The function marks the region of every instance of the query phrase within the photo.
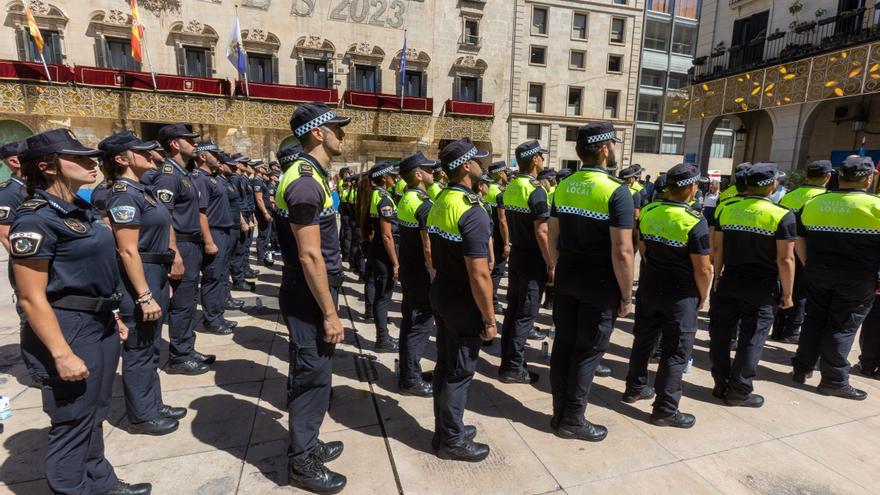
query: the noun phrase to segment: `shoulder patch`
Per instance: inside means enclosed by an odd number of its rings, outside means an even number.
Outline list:
[[[382,189],[378,189],[377,191],[380,197],[389,197],[389,192],[388,194],[387,190]]]
[[[703,216],[701,212],[691,207],[685,208],[686,213],[687,212],[696,218],[702,218],[702,216]]]
[[[300,175],[306,175],[310,176],[313,175],[313,170],[310,164],[304,162],[300,164],[298,168]]]
[[[115,182],[112,190],[115,192],[119,192],[126,191],[127,189],[127,184],[124,182]]]
[[[136,211],[135,207],[131,206],[118,206],[110,209],[110,214],[113,219],[115,223],[122,224],[126,224],[131,222],[134,218]]]
[[[165,203],[171,203],[171,202],[175,194],[166,189],[159,189],[156,193],[159,200]]]
[[[3,206],[1,207],[0,208],[0,221],[3,221],[8,219],[10,214],[11,214],[11,207],[7,206]]]
[[[41,245],[43,238],[41,234],[34,232],[15,232],[9,236],[9,240],[12,251],[12,255],[16,257],[27,257],[36,253]]]
[[[173,173],[173,166],[169,164],[165,164],[162,170],[163,175],[164,174],[169,174]]]
[[[73,231],[79,234],[84,234],[86,231],[86,227],[80,222],[74,219],[70,218],[66,218],[63,222],[69,228]]]
[[[45,200],[36,198],[25,201],[19,206],[19,210],[33,210],[46,205],[49,203]]]
[[[537,187],[540,186],[540,182],[534,177],[531,177],[530,175],[529,180],[530,184]]]
[[[475,193],[467,193],[466,196],[467,199],[471,205],[481,205],[481,201],[480,196]]]
[[[186,188],[190,188],[190,183],[188,179],[184,178],[182,179],[181,180],[181,184]]]
[[[0,189],[7,187],[10,184],[11,180],[5,180],[7,181],[0,182]]]
[[[418,198],[424,201],[425,200],[430,200],[430,196],[424,191],[420,190],[417,190],[416,195],[417,193]]]

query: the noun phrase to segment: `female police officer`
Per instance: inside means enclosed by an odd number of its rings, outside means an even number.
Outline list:
[[[131,332],[123,347],[122,372],[126,409],[129,422],[128,431],[133,434],[162,435],[176,431],[179,419],[185,416],[186,408],[174,408],[163,404],[158,373],[162,322],[170,301],[168,270],[174,258],[174,252],[169,249],[171,218],[169,211],[157,202],[152,189],[140,182],[141,177],[157,167],[150,157],[150,151],[160,146],[155,141],[143,142],[129,130],[105,138],[98,146],[104,153],[102,169],[107,180],[109,194],[106,211],[116,238],[125,289],[120,308],[120,317]]]
[[[145,494],[151,491],[150,484],[128,485],[118,479],[104,454],[102,422],[107,416],[119,351],[120,337],[125,338],[128,330],[111,312],[119,307],[121,285],[112,233],[91,206],[75,196],[78,188],[96,181],[96,164],[93,158],[101,152],[84,147],[68,129],[58,129],[28,137],[23,169],[31,198],[21,205],[10,235],[14,277],[27,320],[21,331],[22,354],[30,372],[42,389],[43,407],[51,419],[45,467],[48,484],[55,493],[103,493]]]

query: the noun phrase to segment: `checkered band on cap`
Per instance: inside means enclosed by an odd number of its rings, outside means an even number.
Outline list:
[[[476,147],[473,148],[462,155],[462,156],[451,162],[446,166],[446,169],[453,170],[460,166],[478,154],[478,151]]]
[[[697,182],[701,179],[700,174],[696,176],[691,178],[678,181],[676,181],[675,186],[678,187],[683,187]]]
[[[872,170],[862,170],[853,172],[848,172],[841,174],[847,177],[862,177],[870,175],[874,173],[874,171]]]
[[[333,111],[329,111],[300,126],[294,131],[294,135],[298,138],[301,137],[312,130],[321,126],[336,117],[335,113]]]
[[[520,155],[521,158],[526,158],[541,153],[542,150],[540,146],[524,151]]]
[[[296,161],[299,157],[299,153],[294,153],[289,155],[281,157],[279,160],[279,164],[285,164],[290,163]]]
[[[757,182],[757,186],[762,187],[769,185],[779,178],[778,177],[775,177],[767,179]]]
[[[207,151],[218,151],[219,149],[215,144],[211,143],[205,143],[205,144],[197,146],[195,149],[196,153],[199,153]]]
[[[372,178],[377,178],[387,174],[391,172],[395,169],[395,165],[390,165],[386,167],[381,169],[374,172],[369,176]]]
[[[591,144],[595,143],[602,142],[614,139],[616,136],[614,131],[606,133],[587,137],[587,144]]]

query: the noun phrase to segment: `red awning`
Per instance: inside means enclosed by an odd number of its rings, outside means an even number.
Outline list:
[[[4,60],[0,60],[0,79],[5,80],[18,80],[29,81],[50,82],[46,74],[46,70],[42,63],[16,61]],[[66,83],[70,81],[72,77],[71,68],[62,64],[48,64],[47,66],[53,82]]]
[[[154,86],[150,72],[129,71],[83,66],[74,66],[75,82],[80,84],[92,86],[137,90],[152,91]],[[226,79],[205,78],[160,74],[155,74],[157,91],[220,96],[230,95],[230,84]]]

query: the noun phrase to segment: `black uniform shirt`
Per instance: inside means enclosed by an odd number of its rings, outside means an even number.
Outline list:
[[[174,229],[177,233],[192,235],[200,232],[199,212],[207,207],[207,199],[201,195],[190,179],[189,174],[172,159],[167,158],[160,172],[153,177],[150,185],[154,186],[156,197],[172,211],[172,221]]]
[[[251,213],[255,211],[255,199],[254,195],[253,184],[250,179],[243,175],[239,175],[239,181],[240,187],[243,192],[246,199],[246,206],[244,210]]]
[[[378,217],[371,217],[370,220],[373,236],[371,240],[372,247],[384,250],[384,246],[381,233],[381,220],[386,219],[391,221],[392,235],[396,241],[399,236],[396,208],[390,193],[380,186],[373,190],[378,190],[381,197],[377,205],[377,211]]]
[[[169,211],[158,203],[151,188],[140,183],[123,177],[116,180],[111,190],[108,202],[108,216],[113,226],[131,226],[138,227],[139,232],[138,251],[143,252],[165,253],[169,248],[171,217]]]
[[[421,233],[427,229],[427,218],[431,208],[432,204],[426,192],[419,191],[419,195],[423,200],[421,204],[416,210],[414,215],[417,222],[417,227],[412,227],[401,224],[399,227],[400,238],[399,251],[399,261],[401,265],[406,264],[416,265],[425,263]]]
[[[838,232],[813,230],[808,232],[801,221],[800,210],[797,215],[797,235],[806,238],[807,256],[807,265],[831,269],[844,273],[858,272],[858,274],[880,270],[880,234],[873,232],[852,233],[843,228]],[[837,193],[860,194],[867,194],[860,190],[843,190],[837,189]]]
[[[106,182],[103,182],[93,189],[91,196],[91,204],[103,215],[107,214],[108,199],[110,194]]]
[[[240,223],[240,217],[242,209],[242,198],[239,191],[232,182],[235,176],[234,175],[228,178],[222,175],[217,175],[218,180],[226,190],[229,204],[229,212],[232,218],[232,227],[238,227]]]
[[[550,208],[546,190],[539,185],[530,194],[527,202],[529,211],[523,211],[508,204],[505,207],[505,214],[507,221],[511,243],[516,250],[540,255],[541,253],[535,233],[534,221],[542,219],[548,219],[550,215]]]
[[[700,218],[688,233],[685,245],[672,245],[659,239],[642,238],[646,247],[644,263],[641,274],[641,286],[662,288],[665,292],[696,294],[697,287],[694,278],[693,264],[689,255],[706,255],[711,253],[709,228],[705,218]],[[687,205],[668,201],[664,202],[669,204],[680,205],[686,208],[691,208]]]
[[[438,271],[435,282],[452,287],[459,288],[467,294],[471,295],[469,279],[466,266],[463,257],[480,258],[489,258],[489,245],[492,229],[490,216],[479,202],[478,196],[460,185],[451,185],[446,189],[458,189],[468,194],[472,194],[477,203],[461,216],[458,222],[461,241],[453,241],[434,233],[430,234],[433,267]]]
[[[27,195],[27,189],[23,181],[17,177],[13,176],[8,180],[0,184],[0,225],[11,225],[15,219],[17,209],[24,200]]]
[[[20,259],[50,260],[46,293],[49,300],[66,295],[78,295],[94,297],[107,297],[121,290],[121,281],[116,254],[116,243],[112,232],[91,204],[79,198],[69,203],[43,190],[37,190],[33,198],[22,203],[17,212],[17,217],[10,230],[11,258]]]
[[[265,188],[265,183],[260,177],[255,175],[254,178],[250,179],[251,189],[253,192],[254,199],[253,200],[254,207],[254,211],[258,211],[256,207],[256,203],[255,199],[258,194],[262,196]],[[264,205],[268,211],[270,204],[264,201]]]
[[[199,168],[195,168],[190,174],[193,182],[196,186],[203,198],[206,198],[206,211],[209,227],[216,228],[225,228],[229,227],[233,224],[229,209],[229,203],[227,190],[218,178]]]

